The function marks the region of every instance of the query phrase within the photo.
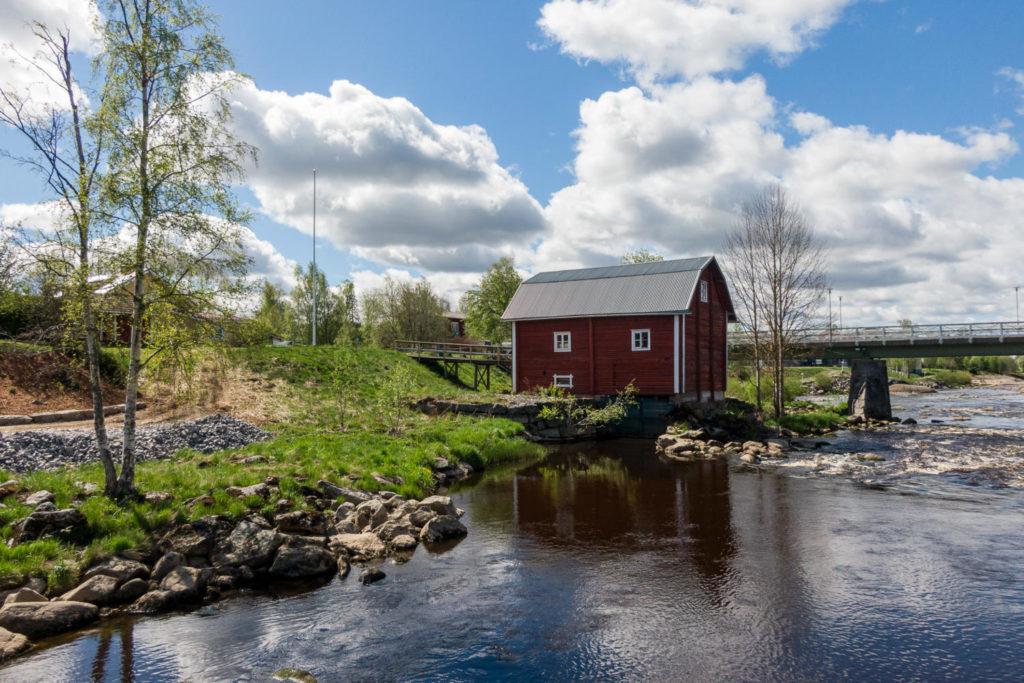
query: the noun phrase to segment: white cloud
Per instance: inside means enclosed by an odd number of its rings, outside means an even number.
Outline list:
[[[333,82],[327,95],[312,93],[293,95],[277,91],[265,91],[248,82],[232,94],[236,134],[260,148],[259,164],[250,170],[247,180],[262,208],[272,218],[308,234],[312,232],[312,169],[318,169],[318,232],[340,249],[349,249],[375,260],[425,271],[469,272],[480,270],[490,256],[531,240],[544,228],[543,211],[522,182],[499,164],[497,151],[484,130],[478,126],[451,126],[434,123],[405,98],[381,98],[362,86],[342,80]]]
[[[1019,96],[1021,101],[1017,109],[1018,113],[1024,115],[1024,69],[1017,69],[1009,67],[1003,67],[996,74],[1009,81]]]
[[[837,288],[845,292],[848,319],[887,323],[902,317],[924,320],[959,318],[995,319],[1012,313],[1012,286],[1024,240],[1020,233],[1020,216],[1024,215],[1024,178],[993,178],[989,169],[1017,153],[1018,146],[1006,131],[963,129],[956,138],[902,131],[883,136],[860,126],[836,126],[820,115],[802,111],[787,118],[800,137],[787,145],[779,131],[785,123],[761,76],[753,76],[737,82],[706,77],[644,91],[631,87],[582,102],[574,184],[555,194],[547,209],[553,232],[533,254],[533,269],[611,262],[629,248],[649,245],[671,256],[718,252],[742,202],[766,182],[782,181],[805,209],[824,238],[834,247],[833,277]]]
[[[540,26],[550,38],[559,43],[563,52],[578,59],[594,59],[605,63],[625,62],[643,84],[648,85],[658,79],[679,76],[692,78],[741,68],[749,54],[764,50],[780,61],[785,61],[812,46],[819,35],[837,21],[842,10],[851,0],[552,0],[541,9]]]
[[[99,15],[93,0],[5,0],[0,7],[0,87],[15,93],[25,93],[28,97],[27,112],[38,113],[49,107],[65,107],[65,97],[57,86],[46,75],[31,65],[33,61],[42,63],[38,56],[41,45],[34,33],[32,22],[41,22],[51,30],[67,30],[70,34],[72,50],[82,54],[95,55],[100,47],[100,34],[95,22]]]

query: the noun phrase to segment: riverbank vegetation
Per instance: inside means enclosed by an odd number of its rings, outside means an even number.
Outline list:
[[[170,459],[138,463],[137,485],[142,493],[162,492],[170,495],[163,500],[130,500],[119,502],[89,492],[103,485],[103,468],[97,463],[51,472],[35,472],[20,476],[0,472],[2,479],[15,479],[21,491],[50,490],[58,510],[75,505],[88,521],[88,535],[80,546],[50,538],[8,546],[12,523],[33,511],[15,495],[6,495],[0,517],[0,583],[15,584],[30,575],[45,575],[52,590],[61,590],[75,581],[81,570],[100,557],[131,548],[145,548],[157,532],[177,523],[217,513],[236,518],[250,511],[270,515],[279,498],[288,499],[293,510],[305,506],[303,487],[323,479],[342,486],[369,491],[389,490],[420,499],[434,487],[433,465],[438,457],[479,469],[516,459],[540,456],[541,448],[521,438],[522,426],[508,419],[459,416],[428,417],[411,409],[414,400],[426,396],[466,397],[478,395],[398,353],[375,347],[328,346],[279,348],[255,347],[224,350],[218,366],[239,369],[251,400],[260,400],[263,387],[272,386],[275,418],[264,426],[272,438],[243,448],[206,455],[185,451]],[[258,484],[269,477],[277,477],[280,495],[272,500],[257,496],[235,497],[225,489]]]

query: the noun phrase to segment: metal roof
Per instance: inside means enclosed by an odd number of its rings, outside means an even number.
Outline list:
[[[712,261],[712,256],[687,259],[540,273],[528,279],[519,287],[502,316],[502,320],[514,320],[665,313],[681,313],[687,311],[700,271]]]

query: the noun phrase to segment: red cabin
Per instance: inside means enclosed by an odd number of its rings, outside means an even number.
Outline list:
[[[513,391],[521,392],[552,385],[586,396],[615,394],[633,381],[642,396],[669,396],[681,401],[721,400],[725,394],[727,371],[727,324],[736,318],[724,276],[713,256],[687,259],[540,273],[522,283],[502,316],[512,323]]]

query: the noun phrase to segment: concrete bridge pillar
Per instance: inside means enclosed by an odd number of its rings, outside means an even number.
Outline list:
[[[851,376],[848,403],[850,416],[859,416],[867,419],[888,420],[892,419],[886,360],[856,359],[851,362]]]

